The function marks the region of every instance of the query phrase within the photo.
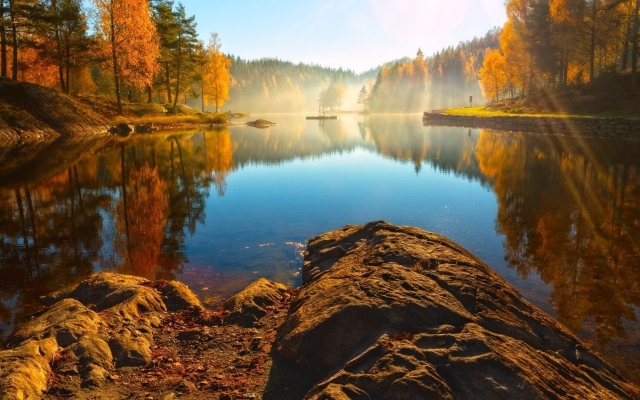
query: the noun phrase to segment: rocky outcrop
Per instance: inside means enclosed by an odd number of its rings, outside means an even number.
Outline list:
[[[0,137],[4,145],[13,142],[26,142],[38,140],[50,140],[62,137],[81,137],[101,135],[106,135],[105,118],[95,113],[89,108],[54,90],[30,83],[14,81],[6,78],[0,78]]]
[[[264,316],[268,313],[268,308],[273,306],[282,301],[283,296],[287,296],[288,289],[285,285],[260,278],[242,291],[226,301],[223,307],[229,313],[226,319],[237,323],[244,326],[249,326]]]
[[[303,269],[304,286],[291,306],[289,315],[279,330],[276,344],[277,352],[286,359],[280,364],[301,376],[312,376],[310,387],[301,388],[289,398],[333,399],[406,399],[429,398],[456,399],[548,399],[567,398],[594,399],[639,398],[638,390],[564,328],[523,298],[498,275],[472,254],[441,236],[414,228],[393,226],[382,221],[362,226],[351,226],[313,238],[309,242]],[[277,398],[278,391],[275,387],[267,398]]]
[[[162,314],[168,307],[175,310],[181,308],[202,309],[202,305],[184,285],[176,282],[150,282],[142,278],[108,273],[100,273],[91,276],[75,286],[53,293],[42,300],[51,306],[45,312],[20,326],[10,335],[5,344],[6,350],[0,351],[0,398],[7,399],[40,398],[48,385],[48,379],[54,373],[66,375],[70,372],[80,377],[79,387],[101,386],[116,367],[145,365],[152,360],[153,330],[160,326]]]
[[[216,310],[206,310],[185,284],[107,273],[94,274],[77,285],[56,292],[42,299],[50,307],[13,331],[0,352],[0,399],[51,398],[256,398],[273,399],[560,399],[638,399],[640,392],[563,327],[521,297],[510,285],[473,255],[442,236],[414,228],[377,222],[362,226],[351,226],[310,239],[305,257],[302,288],[294,289],[260,278]]]

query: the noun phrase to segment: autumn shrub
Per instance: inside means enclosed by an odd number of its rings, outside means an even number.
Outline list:
[[[228,115],[225,113],[216,113],[214,114],[205,114],[204,117],[207,123],[218,124],[222,124],[228,122]]]

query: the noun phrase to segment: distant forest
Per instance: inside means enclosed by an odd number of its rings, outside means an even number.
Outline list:
[[[291,112],[316,110],[321,102],[327,107],[347,110],[366,109],[383,112],[410,112],[421,111],[426,108],[441,108],[467,105],[469,96],[473,96],[475,104],[484,103],[476,74],[483,65],[485,51],[498,47],[501,30],[496,28],[484,36],[446,48],[427,58],[419,48],[415,59],[406,58],[388,63],[358,74],[351,70],[326,68],[318,65],[296,64],[276,59],[244,60],[237,56],[227,55],[232,61],[230,72],[233,79],[230,88],[230,100],[226,103],[226,108],[243,110]],[[331,93],[335,89],[337,96],[322,97],[322,93]]]
[[[99,95],[114,98],[120,110],[123,101],[162,103],[174,108],[179,102],[204,111],[296,112],[317,110],[321,103],[328,110],[366,110],[376,112],[412,112],[431,109],[483,104],[485,100],[522,97],[539,89],[586,84],[602,76],[630,72],[636,87],[640,0],[506,0],[508,22],[484,35],[429,55],[416,48],[416,56],[393,61],[362,73],[274,59],[246,60],[226,49],[222,53],[222,39],[214,31],[205,39],[198,36],[196,19],[183,4],[167,0],[57,0],[0,0],[0,76],[50,86],[70,95]]]

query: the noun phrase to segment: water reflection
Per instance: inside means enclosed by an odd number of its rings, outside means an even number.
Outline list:
[[[477,145],[477,155],[482,173],[490,179],[499,204],[497,220],[499,232],[505,235],[505,260],[525,278],[532,272],[537,272],[544,281],[552,284],[551,300],[557,311],[559,320],[577,334],[589,318],[595,318],[597,337],[602,348],[614,337],[625,337],[623,320],[636,321],[634,306],[640,305],[639,232],[640,200],[638,168],[639,143],[596,140],[579,140],[562,137],[492,134],[483,131]]]
[[[603,348],[615,338],[627,353],[639,355],[635,309],[639,305],[640,253],[640,143],[493,132],[455,128],[428,128],[421,125],[419,116],[341,116],[339,121],[305,121],[303,116],[278,116],[277,126],[263,130],[244,127],[147,136],[101,146],[79,160],[28,176],[9,172],[10,180],[0,181],[0,325],[5,331],[34,310],[39,296],[80,279],[97,270],[121,271],[155,279],[197,279],[210,298],[225,297],[260,274],[292,284],[300,283],[296,271],[300,264],[298,244],[313,234],[346,224],[381,218],[441,231],[431,217],[443,211],[433,193],[449,193],[453,182],[470,182],[495,194],[496,202],[448,216],[443,226],[455,225],[480,244],[470,246],[464,236],[451,237],[480,254],[495,268],[512,267],[522,279],[507,278],[529,298],[540,300],[521,280],[538,276],[549,285],[545,292],[563,324]],[[265,180],[270,174],[293,164],[305,174],[289,175],[278,181]],[[489,224],[471,229],[470,217],[489,211]],[[358,210],[360,220],[346,218],[350,210]],[[497,233],[503,247],[488,239]],[[260,203],[248,202],[252,198],[264,198]],[[473,188],[472,198],[483,194]],[[383,193],[376,198],[362,193]],[[220,245],[212,251],[210,242]]]

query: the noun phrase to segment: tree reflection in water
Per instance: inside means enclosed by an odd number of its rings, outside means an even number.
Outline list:
[[[634,307],[640,306],[640,207],[640,179],[638,167],[640,148],[637,142],[621,142],[548,136],[513,134],[495,134],[483,131],[477,144],[476,153],[482,173],[491,180],[499,205],[497,220],[498,231],[504,235],[505,261],[525,277],[535,270],[545,282],[552,284],[551,300],[558,313],[558,319],[577,334],[588,319],[593,318],[600,346],[604,347],[612,338],[626,336],[623,320],[636,321]]]
[[[101,148],[96,154],[90,154],[36,184],[27,177],[20,183],[14,172],[12,183],[0,189],[0,327],[8,329],[35,309],[38,296],[72,283],[99,269],[129,272],[156,279],[175,279],[189,262],[186,241],[205,221],[206,201],[212,188],[218,197],[227,195],[227,180],[231,173],[249,166],[269,167],[297,160],[314,160],[359,149],[411,165],[418,176],[433,172],[477,182],[494,192],[497,200],[496,231],[504,236],[504,250],[495,250],[523,278],[536,273],[548,284],[558,319],[577,334],[593,321],[599,346],[606,346],[612,339],[626,336],[624,320],[635,321],[634,308],[639,305],[640,263],[640,143],[633,141],[614,141],[506,133],[438,127],[424,128],[415,116],[370,116],[344,116],[319,126],[296,116],[271,129],[261,130],[245,128],[186,132],[174,135],[151,135]],[[296,183],[292,181],[290,205],[307,198],[305,208],[313,212],[315,198],[296,197]],[[255,252],[255,257],[233,259],[234,265],[264,265]],[[225,266],[207,264],[207,273],[213,274]],[[433,212],[428,203],[411,212]],[[277,271],[277,278],[291,278],[288,271]],[[222,237],[228,232],[222,227],[214,232]],[[229,221],[211,216],[210,221]],[[269,262],[281,262],[282,258],[271,258]],[[199,270],[195,279],[205,279]],[[432,186],[431,191],[447,190]]]

